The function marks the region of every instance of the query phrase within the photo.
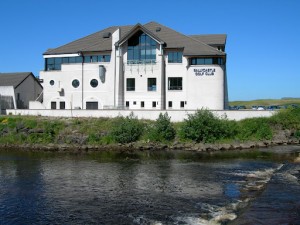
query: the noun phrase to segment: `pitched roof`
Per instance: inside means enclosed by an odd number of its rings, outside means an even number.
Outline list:
[[[44,53],[45,55],[58,54],[62,54],[77,53],[83,51],[111,51],[112,49],[112,38],[111,34],[108,38],[103,38],[103,35],[110,33],[113,34],[111,33],[115,32],[119,27],[121,31],[121,36],[128,32],[128,30],[132,28],[133,26],[129,25],[131,26],[121,26],[123,27],[113,26],[97,32],[64,45],[57,48],[51,49],[47,51]]]
[[[15,88],[19,86],[27,77],[32,75],[35,78],[33,74],[30,72],[18,72],[16,73],[0,73],[0,86],[13,86]]]
[[[174,30],[155,22],[151,22],[146,24],[145,23],[144,27],[152,32],[162,40],[166,43],[166,48],[184,48],[183,54],[186,56],[192,56],[201,55],[205,56],[222,55],[226,55],[225,53],[218,50],[200,41],[180,33]],[[159,26],[161,30],[157,32],[156,30]]]
[[[212,34],[208,35],[191,35],[189,36],[204,43],[210,45],[224,45],[226,44],[226,40],[227,36],[226,34]]]
[[[82,52],[101,51],[112,51],[112,39],[111,35],[107,38],[103,38],[103,34],[111,33],[115,32],[119,27],[121,31],[120,38],[116,45],[121,44],[139,30],[141,30],[151,36],[155,39],[160,43],[164,43],[166,49],[179,48],[183,48],[183,54],[186,56],[196,56],[200,55],[204,56],[225,55],[225,53],[218,50],[210,46],[210,42],[221,42],[223,36],[214,35],[208,35],[209,37],[204,36],[206,35],[193,35],[193,37],[188,36],[180,33],[172,29],[155,22],[150,22],[144,25],[139,24],[126,26],[115,26],[107,28],[103,30],[82,38],[67,44],[54,49],[49,50],[43,54],[45,55],[52,54],[65,54]],[[213,36],[213,39],[208,38]]]

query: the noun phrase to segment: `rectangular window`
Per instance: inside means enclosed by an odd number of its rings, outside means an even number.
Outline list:
[[[168,80],[168,90],[182,90],[182,77],[169,77]]]
[[[126,83],[126,90],[129,91],[135,91],[135,78],[127,78]]]
[[[75,63],[82,63],[83,61],[82,57],[80,56],[76,57],[75,58]]]
[[[153,101],[152,103],[152,107],[155,108],[156,108],[156,101]]]
[[[73,64],[71,63],[76,63],[76,61],[75,57],[69,57],[69,63],[70,63]]]
[[[172,108],[172,101],[168,101],[168,107],[171,108]]]
[[[141,108],[144,108],[144,101],[142,101],[141,104]]]
[[[221,58],[206,58],[194,57],[196,58],[191,58],[191,62],[190,60],[191,65],[223,65],[223,59]]]
[[[104,55],[104,62],[110,62],[111,56],[112,55]]]
[[[92,57],[92,62],[98,62],[98,56],[92,56],[91,59]]]
[[[86,109],[94,109],[92,110],[98,109],[98,102],[86,102]]]
[[[60,109],[65,109],[65,102],[60,102]]]
[[[86,63],[90,63],[91,61],[91,56],[84,56],[84,62]]]
[[[133,105],[136,105],[136,101],[133,101]]]
[[[184,108],[185,102],[183,101],[180,102],[180,107],[183,108]]]
[[[129,101],[126,101],[126,108],[129,108]]]
[[[148,78],[148,91],[156,91],[156,78]]]
[[[172,52],[169,52],[168,55],[168,63],[182,63],[182,52],[176,51]]]
[[[69,62],[69,57],[63,57],[62,60],[63,60],[62,63],[64,64],[68,64]]]
[[[56,102],[51,102],[51,109],[56,109]]]

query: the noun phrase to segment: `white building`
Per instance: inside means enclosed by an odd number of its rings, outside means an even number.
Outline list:
[[[225,51],[226,35],[185,35],[155,22],[151,22],[144,25],[138,24],[131,26],[113,26],[57,48],[51,49],[44,53],[45,63],[44,71],[40,71],[40,78],[43,82],[44,94],[43,108],[48,109],[145,109],[179,109],[190,110],[204,108],[215,110],[223,110],[227,105],[226,55]]]

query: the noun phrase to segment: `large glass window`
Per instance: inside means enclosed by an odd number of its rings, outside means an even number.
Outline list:
[[[169,52],[168,55],[168,63],[182,63],[182,52],[176,51],[172,52]]]
[[[98,62],[110,62],[110,60],[111,56],[109,55],[87,55],[85,56],[84,57],[84,61],[85,63]]]
[[[156,91],[156,78],[148,78],[148,91]]]
[[[47,58],[45,60],[45,69],[46,71],[57,70],[61,70],[61,65],[64,64],[78,63],[82,63],[83,59],[81,56],[76,56],[78,57],[65,57]]]
[[[126,90],[129,91],[135,91],[135,78],[127,78],[126,83]]]
[[[148,63],[155,63],[156,57],[156,47],[157,43],[151,38],[146,34],[141,31],[140,31],[128,40],[128,42],[127,59],[129,64]]]
[[[182,77],[171,77],[169,78],[168,79],[168,90],[182,90]]]
[[[223,59],[221,58],[215,57],[217,58],[207,58],[197,57],[193,57],[195,58],[191,58],[191,65],[210,65],[214,64],[223,65],[224,63],[223,64]]]

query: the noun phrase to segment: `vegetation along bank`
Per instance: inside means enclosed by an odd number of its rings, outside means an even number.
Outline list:
[[[194,114],[190,114],[185,121],[178,123],[172,123],[167,113],[161,114],[156,121],[140,120],[132,114],[128,117],[108,118],[59,118],[12,116],[0,116],[0,146],[2,149],[19,148],[26,150],[67,151],[75,152],[80,151],[119,150],[124,150],[128,151],[137,150],[150,150],[173,149],[204,151],[242,149],[285,144],[299,144],[300,140],[300,108],[279,110],[276,114],[268,118],[254,118],[238,121],[234,121],[217,117],[209,111],[204,109],[198,111]]]

